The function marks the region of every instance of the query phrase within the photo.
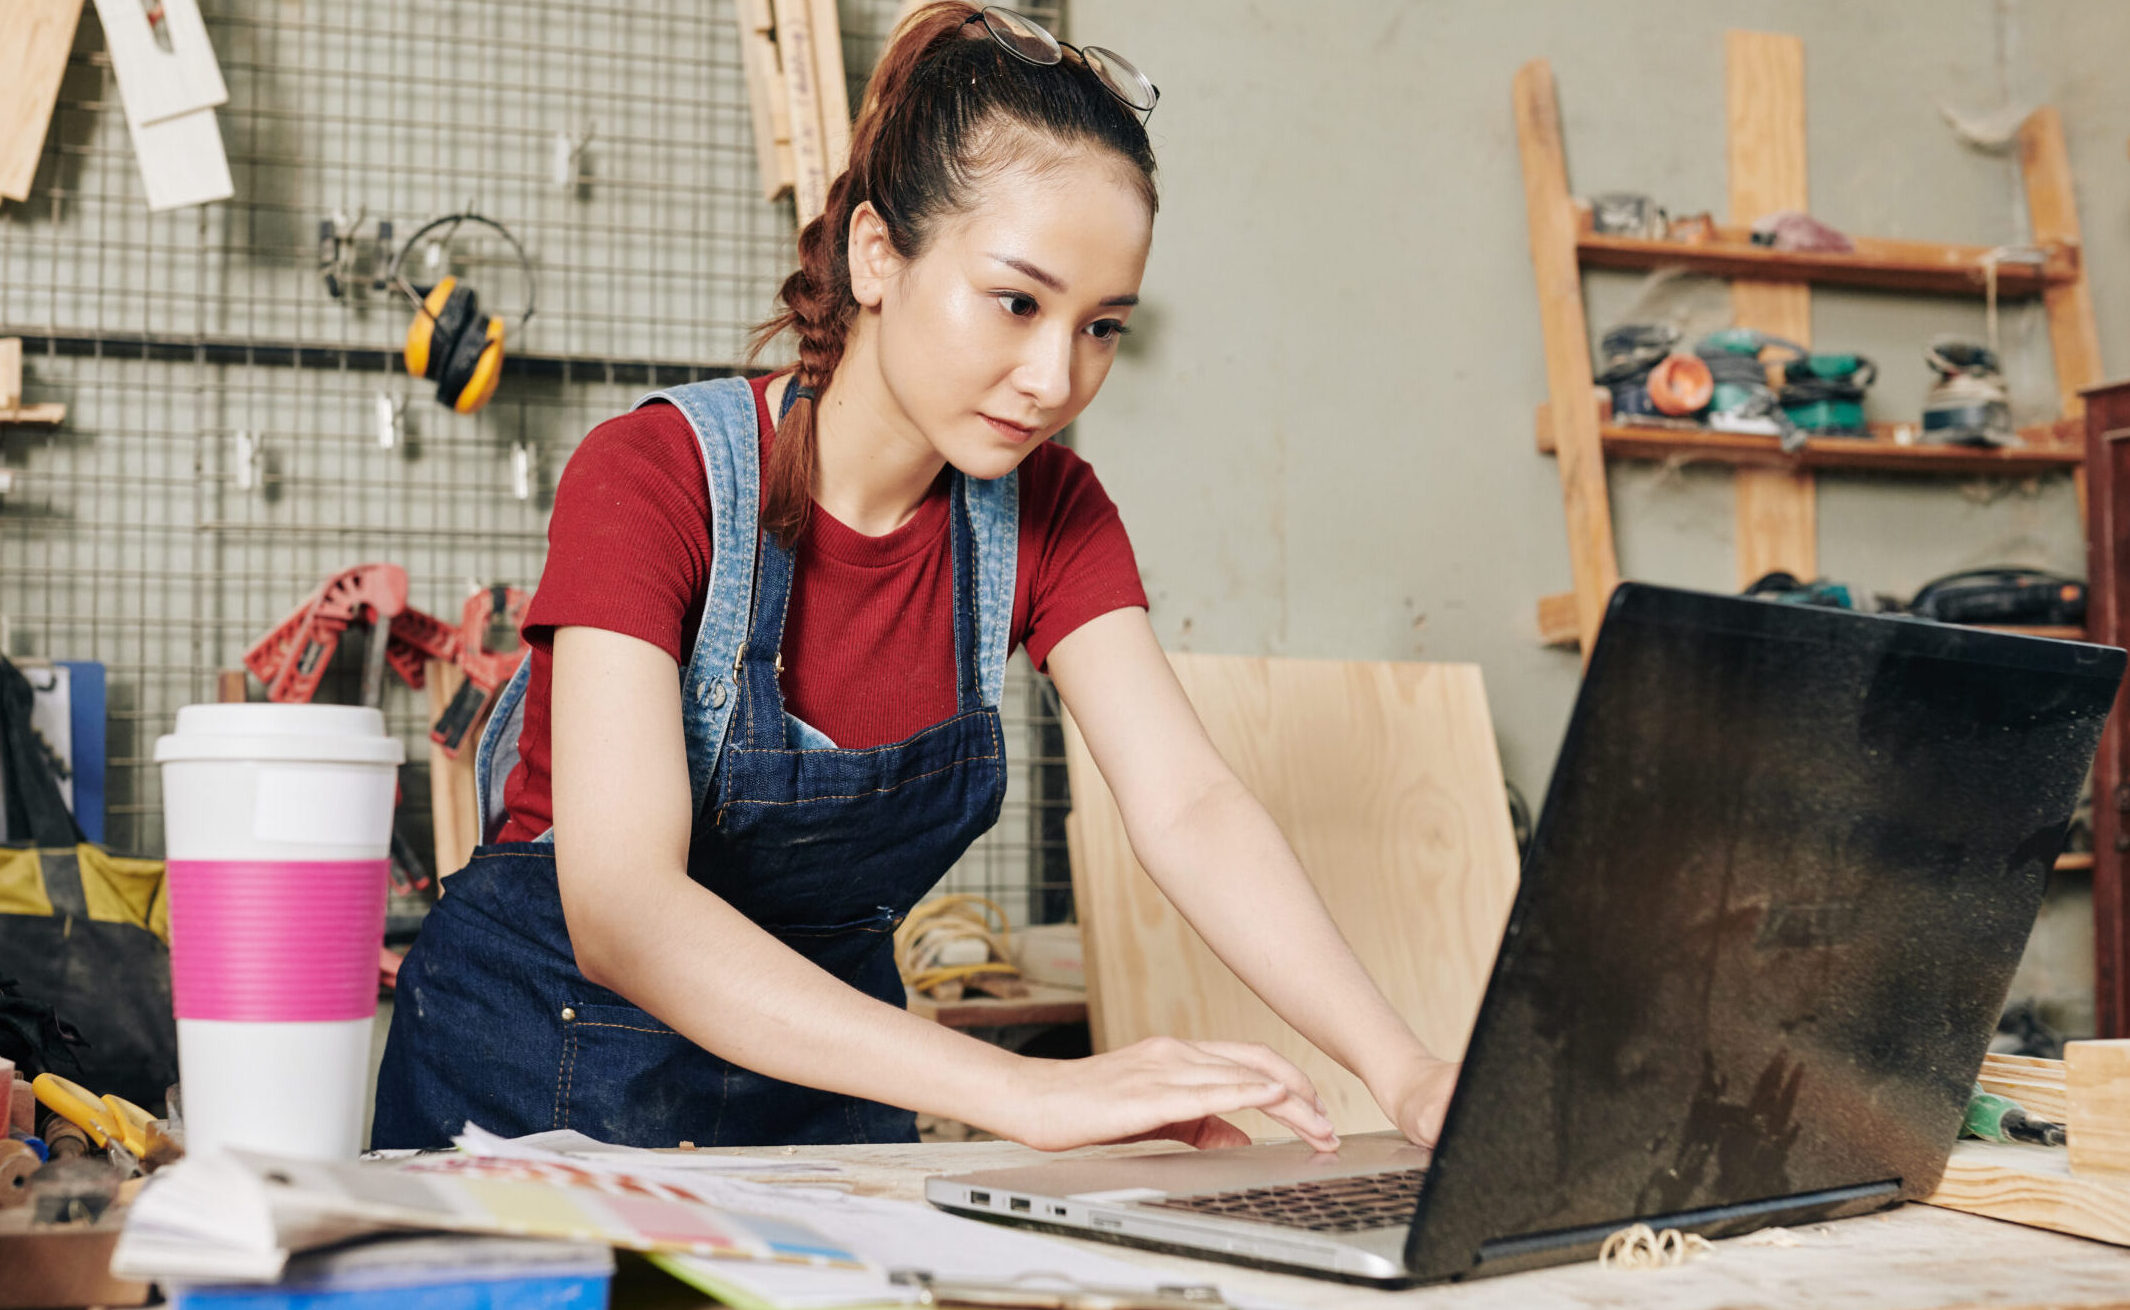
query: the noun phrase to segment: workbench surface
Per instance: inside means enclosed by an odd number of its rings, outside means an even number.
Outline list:
[[[1388,1292],[1097,1243],[1085,1245],[1122,1260],[1158,1267],[1179,1282],[1217,1282],[1236,1295],[1253,1294],[1294,1307],[1422,1305],[1497,1310],[1737,1310],[1801,1306],[1911,1310],[1985,1306],[1997,1310],[2130,1306],[2130,1249],[1922,1205],[1907,1205],[1889,1212],[1791,1231],[1797,1246],[1755,1244],[1752,1237],[1716,1243],[1715,1253],[1673,1270],[1627,1272],[1583,1264],[1443,1286]],[[1022,1165],[1042,1158],[1034,1151],[1006,1142],[763,1148],[733,1154],[827,1160],[845,1165],[853,1189],[865,1193],[921,1202],[923,1180],[931,1174]],[[1092,1148],[1102,1154],[1138,1154],[1174,1148],[1171,1144]],[[626,1310],[632,1297],[618,1293],[616,1305]]]

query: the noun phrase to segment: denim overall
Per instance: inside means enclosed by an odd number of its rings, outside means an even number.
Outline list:
[[[978,836],[996,823],[1007,786],[999,704],[1009,643],[1018,521],[1016,476],[981,483],[953,474],[950,520],[958,706],[954,715],[892,746],[847,751],[785,711],[777,674],[795,560],[759,526],[759,447],[752,389],[741,379],[676,387],[647,398],[673,402],[696,431],[711,492],[713,551],[709,594],[683,682],[683,724],[694,807],[688,874],[808,959],[866,994],[899,1006],[904,995],[893,957],[892,930]],[[567,1127],[616,1144],[721,1146],[915,1140],[914,1115],[885,1105],[779,1081],[721,1060],[577,970],[559,899],[550,831],[533,842],[483,844],[452,878],[400,970],[392,1025],[378,1082],[373,1148],[444,1146],[467,1120],[508,1136]],[[500,786],[515,765],[528,667],[523,665],[502,694],[476,754],[477,797],[485,837],[501,827]]]

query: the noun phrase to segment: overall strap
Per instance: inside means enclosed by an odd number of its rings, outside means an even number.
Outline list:
[[[968,511],[967,478],[957,470],[954,475],[949,517],[952,561],[954,646],[956,662],[958,712],[967,714],[983,705],[979,687],[980,663],[977,634],[979,602],[973,556],[974,551],[973,532]]]
[[[1019,532],[1019,487],[1017,470],[993,481],[963,479],[962,505],[973,542],[977,682],[982,704],[996,707],[1002,700],[1005,671],[1012,644],[1011,622],[1015,595]]]
[[[795,564],[794,554],[758,525],[748,634],[735,663],[735,671],[745,686],[747,707],[741,731],[743,741],[753,749],[777,749],[788,744],[779,677],[781,670],[781,644]],[[795,380],[787,387],[777,415],[780,424],[803,392]]]

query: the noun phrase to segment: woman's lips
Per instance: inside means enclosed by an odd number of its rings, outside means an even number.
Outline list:
[[[1024,442],[1032,438],[1038,429],[1024,427],[986,415],[982,415],[986,422],[1002,435],[1015,442]]]

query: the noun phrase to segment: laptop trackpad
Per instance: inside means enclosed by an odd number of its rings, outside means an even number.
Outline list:
[[[1163,1194],[1186,1195],[1426,1167],[1432,1153],[1409,1143],[1396,1131],[1347,1136],[1336,1154],[1322,1154],[1298,1141],[1211,1150],[1182,1150],[1159,1154],[1108,1159],[1064,1160],[1024,1168],[958,1176],[954,1182],[1087,1200],[1152,1200]]]

